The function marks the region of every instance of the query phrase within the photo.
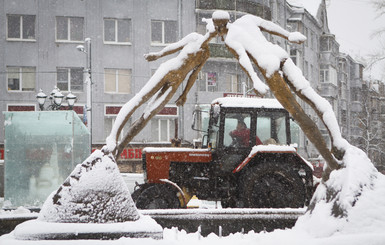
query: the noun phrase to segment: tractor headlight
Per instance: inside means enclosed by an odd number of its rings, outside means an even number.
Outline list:
[[[306,173],[305,169],[302,169],[302,168],[298,170],[298,172],[299,176],[303,178],[306,177]]]

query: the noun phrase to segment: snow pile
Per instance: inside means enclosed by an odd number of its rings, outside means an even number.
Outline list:
[[[133,237],[142,237],[145,233],[145,237],[152,237],[158,239],[162,238],[163,228],[153,219],[149,216],[141,216],[141,218],[135,221],[122,222],[116,223],[105,223],[101,224],[91,223],[56,223],[34,220],[27,221],[17,226],[11,234],[15,239],[20,240],[42,240],[46,239],[51,240],[60,240],[64,238],[74,237],[84,235],[98,237],[102,234],[107,237],[111,234],[118,234],[122,236]],[[72,242],[77,244],[80,239]]]
[[[18,215],[31,214],[31,211],[30,210],[26,208],[21,206],[14,210],[6,210],[0,209],[0,214],[1,216],[5,215],[3,216],[10,215],[8,216],[14,215]]]
[[[315,205],[313,210],[308,212],[297,221],[296,227],[305,230],[314,237],[327,237],[337,233],[351,234],[367,232],[374,233],[383,231],[385,228],[385,215],[379,215],[385,213],[385,176],[378,172],[373,165],[364,152],[355,147],[350,146],[346,151],[343,161],[346,167],[332,172],[328,181],[320,184],[315,193],[311,202]],[[331,212],[342,214],[337,217]]]
[[[248,245],[252,244],[265,245],[279,245],[277,244],[291,245],[360,245],[364,244],[379,245],[383,244],[385,236],[380,233],[376,234],[339,235],[334,237],[318,238],[312,237],[308,234],[300,230],[276,230],[273,232],[268,233],[264,232],[258,233],[251,231],[246,234],[238,233],[224,237],[220,237],[212,233],[206,237],[202,237],[197,233],[187,233],[184,231],[178,231],[174,228],[170,229],[165,229],[163,235],[164,239],[167,244],[202,245],[211,245],[215,244],[226,245],[231,245],[235,244],[240,245]],[[158,243],[145,243],[148,244],[160,244]]]
[[[97,150],[81,164],[77,165],[70,175],[61,186],[48,197],[43,206],[38,217],[39,220],[43,221],[63,223],[104,223],[133,221],[138,220],[140,216],[135,206],[128,189],[121,176],[115,161],[111,154],[105,155],[102,151]]]

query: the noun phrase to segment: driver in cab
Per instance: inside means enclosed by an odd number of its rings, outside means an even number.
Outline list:
[[[238,121],[238,123],[236,129],[230,132],[229,134],[233,139],[233,140],[237,142],[238,146],[243,147],[247,147],[249,146],[250,134],[250,130],[243,121]],[[261,145],[262,143],[258,136],[256,136],[256,145]]]
[[[238,145],[241,147],[247,147],[249,146],[250,134],[250,130],[243,121],[238,121],[238,123],[236,129],[230,132],[229,134],[233,139],[233,140],[237,141]]]

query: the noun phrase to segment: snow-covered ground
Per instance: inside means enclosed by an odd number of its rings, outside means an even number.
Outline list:
[[[130,238],[123,238],[116,240],[76,240],[54,241],[31,241],[15,240],[12,233],[0,237],[0,245],[37,244],[134,244],[146,245],[181,244],[186,245],[211,244],[219,244],[223,245],[244,244],[273,245],[277,244],[294,245],[324,244],[331,245],[381,245],[385,244],[385,201],[385,176],[379,173],[372,187],[365,190],[354,206],[349,209],[349,220],[334,218],[327,214],[328,207],[320,205],[320,210],[317,210],[318,214],[314,214],[310,219],[308,214],[300,217],[296,224],[292,229],[280,230],[276,230],[272,232],[264,232],[258,233],[250,232],[247,234],[236,233],[225,237],[220,237],[214,234],[204,237],[200,236],[198,232],[188,234],[184,231],[179,231],[176,229],[164,229],[162,240]],[[27,211],[19,209],[20,214]]]
[[[278,230],[268,233],[263,232],[259,233],[250,232],[247,234],[236,233],[225,237],[220,237],[214,234],[204,237],[200,236],[198,232],[188,234],[184,231],[179,231],[175,229],[165,229],[163,233],[163,240],[157,240],[146,238],[142,239],[136,238],[121,238],[117,240],[78,240],[50,241],[31,241],[15,240],[11,234],[0,237],[0,244],[5,245],[26,245],[49,244],[58,244],[62,245],[67,244],[122,244],[133,245],[137,244],[144,245],[168,245],[177,244],[190,245],[206,244],[210,245],[217,244],[225,245],[242,244],[275,245],[281,244],[290,245],[319,245],[323,244],[332,245],[383,245],[385,242],[385,235],[383,232],[342,234],[337,234],[330,237],[315,237],[300,229]]]

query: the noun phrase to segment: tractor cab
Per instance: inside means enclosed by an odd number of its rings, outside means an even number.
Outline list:
[[[264,144],[269,144],[290,145],[290,118],[288,112],[281,106],[277,100],[271,99],[228,98],[222,98],[214,101],[211,108],[206,145],[212,149],[233,147],[240,148],[249,148],[255,145]]]
[[[208,148],[212,150],[213,154],[216,154],[221,165],[221,169],[226,172],[230,172],[249,154],[252,147],[256,145],[291,145],[290,122],[290,117],[288,113],[277,100],[273,99],[241,98],[233,98],[229,97],[216,99],[211,105],[209,121],[206,133],[203,137],[203,143],[202,148]]]

